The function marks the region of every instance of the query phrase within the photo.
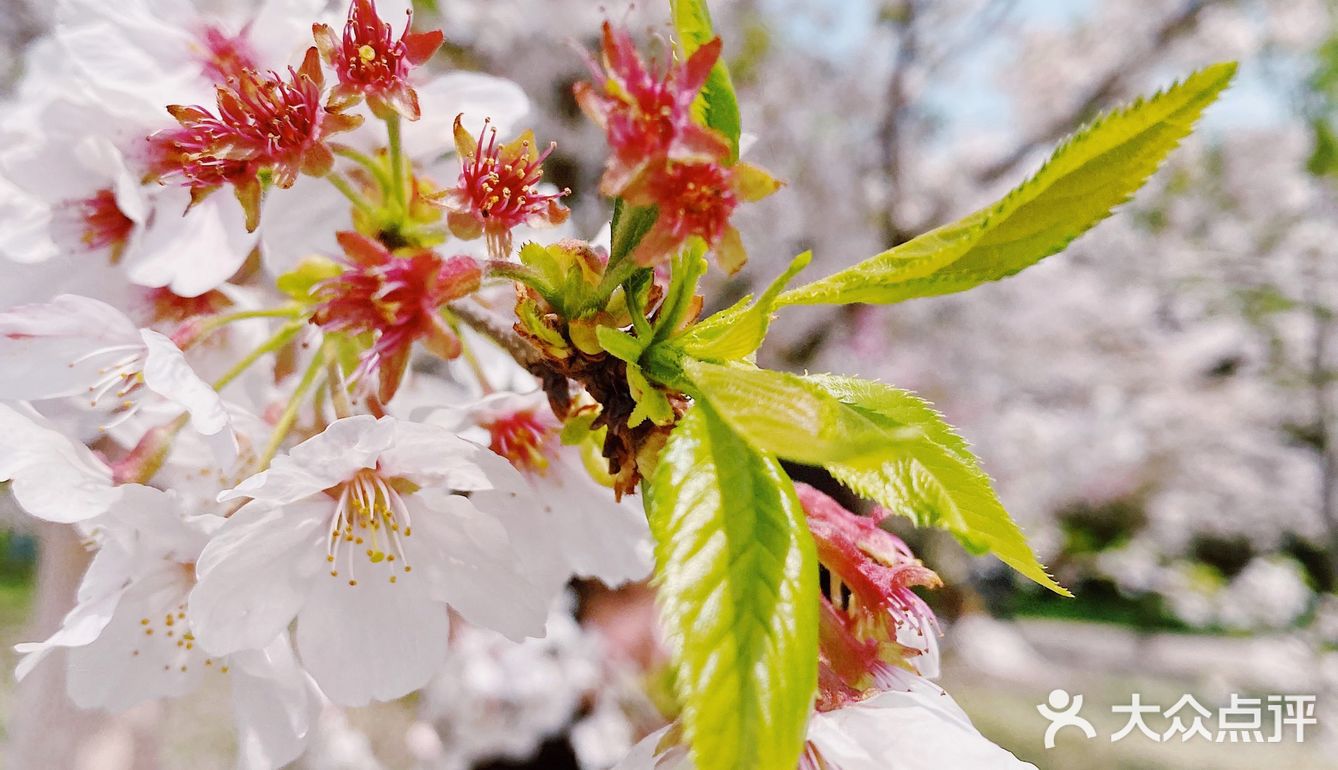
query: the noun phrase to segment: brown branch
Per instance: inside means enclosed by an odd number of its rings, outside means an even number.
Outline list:
[[[541,379],[551,374],[551,370],[547,365],[538,350],[518,333],[508,321],[494,314],[471,299],[463,299],[449,305],[450,311],[459,319],[475,331],[487,337],[504,349],[519,364],[528,371]]]

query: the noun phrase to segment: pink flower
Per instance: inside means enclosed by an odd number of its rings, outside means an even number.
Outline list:
[[[257,56],[248,38],[250,23],[238,35],[230,35],[215,25],[207,25],[198,37],[203,50],[203,73],[212,80],[222,83],[238,78],[246,71],[258,69]]]
[[[689,238],[699,237],[713,253],[717,262],[729,275],[738,272],[748,259],[740,234],[730,220],[739,203],[757,201],[775,192],[782,184],[762,169],[747,163],[728,165],[713,161],[681,163],[670,161],[651,169],[633,186],[624,192],[628,201],[636,205],[657,207],[657,221],[634,250],[633,257],[638,263],[647,266],[658,264],[678,252]]]
[[[566,221],[570,212],[559,200],[570,192],[542,193],[538,188],[543,176],[542,164],[557,145],[551,144],[542,154],[536,150],[533,132],[527,131],[514,141],[498,146],[495,129],[486,121],[477,140],[463,128],[461,118],[457,117],[454,128],[455,140],[462,167],[457,187],[439,199],[448,211],[448,225],[455,236],[467,240],[485,235],[490,255],[499,259],[509,257],[512,246],[512,230],[521,225],[536,227],[556,226]]]
[[[828,575],[826,595],[822,597],[819,612],[820,654],[819,711],[837,708],[889,687],[895,679],[895,668],[913,670],[912,659],[935,648],[932,635],[937,629],[933,613],[913,590],[914,586],[936,587],[942,584],[937,575],[918,561],[903,541],[878,526],[883,516],[860,516],[849,511],[827,495],[805,484],[795,485],[817,547],[818,559]]]
[[[412,68],[426,62],[441,45],[444,36],[440,30],[424,33],[409,33],[412,11],[400,36],[395,38],[390,24],[381,20],[377,13],[374,0],[352,0],[342,38],[338,38],[328,25],[316,24],[312,28],[322,57],[335,71],[340,83],[330,93],[330,103],[342,109],[365,97],[371,110],[378,118],[387,119],[397,113],[410,120],[417,120],[421,115],[417,92],[410,86],[408,77]]]
[[[316,286],[315,295],[320,304],[311,320],[325,330],[351,335],[374,334],[375,340],[362,359],[357,378],[377,370],[380,380],[378,396],[384,403],[392,398],[407,368],[413,343],[421,339],[432,352],[447,359],[460,355],[460,341],[439,313],[445,304],[477,291],[483,276],[479,264],[470,257],[458,256],[444,259],[427,249],[392,252],[376,240],[350,231],[336,235],[348,258],[350,267],[343,273]]]
[[[727,160],[730,154],[730,146],[719,134],[694,122],[691,109],[721,51],[721,44],[718,38],[702,46],[683,62],[659,72],[642,60],[627,30],[615,30],[607,21],[603,27],[602,59],[600,63],[590,62],[596,83],[578,83],[575,87],[575,97],[588,116],[605,130],[612,153],[601,181],[601,192],[609,196],[619,196],[646,171],[666,160]]]
[[[300,172],[321,177],[333,166],[333,155],[325,140],[331,135],[350,130],[361,124],[361,118],[322,107],[324,79],[315,47],[309,48],[300,69],[289,68],[288,80],[271,71],[266,77],[249,68],[217,90],[217,116],[204,107],[172,105],[168,109],[181,126],[151,136],[151,173],[160,179],[175,178],[191,189],[195,203],[226,183],[232,185],[247,214],[248,231],[257,227],[261,192],[260,171],[268,169],[277,188],[291,188]]]

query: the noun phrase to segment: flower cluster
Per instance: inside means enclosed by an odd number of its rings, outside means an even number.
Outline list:
[[[776,191],[781,184],[757,167],[737,162],[737,148],[719,133],[697,122],[692,110],[720,58],[722,47],[719,37],[699,47],[686,60],[660,70],[643,59],[629,33],[604,23],[601,60],[589,62],[595,82],[575,85],[576,100],[589,117],[604,129],[611,151],[599,189],[608,196],[620,196],[637,205],[658,207],[660,217],[638,246],[633,258],[645,266],[669,259],[692,236],[706,241],[724,270],[734,274],[747,262],[746,250],[730,220],[739,202],[757,201]]]
[[[597,83],[576,86],[578,102],[605,131],[612,151],[599,190],[614,200],[608,238],[583,239],[570,227],[563,190],[544,180],[552,153],[518,122],[528,106],[513,83],[432,66],[443,33],[396,27],[372,0],[353,0],[338,31],[314,1],[270,0],[244,16],[217,16],[186,2],[178,18],[155,19],[150,0],[133,0],[94,22],[62,11],[53,42],[77,61],[37,61],[32,77],[59,87],[21,89],[0,155],[0,190],[27,224],[0,243],[3,259],[24,265],[22,290],[0,296],[0,477],[27,515],[70,526],[94,553],[73,606],[49,639],[21,644],[20,678],[42,666],[65,665],[69,696],[81,707],[118,711],[152,699],[188,696],[210,677],[230,680],[242,767],[277,768],[301,755],[327,710],[394,700],[460,676],[453,653],[575,632],[550,613],[574,580],[592,597],[621,596],[640,631],[592,620],[620,659],[609,671],[659,674],[666,657],[648,626],[651,585],[611,591],[650,577],[652,497],[686,446],[733,445],[736,455],[700,464],[772,476],[737,488],[787,515],[785,538],[819,546],[810,570],[781,577],[812,589],[793,610],[818,640],[801,652],[818,677],[788,705],[810,719],[805,767],[865,768],[886,750],[877,743],[894,710],[925,710],[931,733],[979,765],[1012,758],[983,740],[934,685],[936,621],[914,590],[940,581],[873,517],[860,516],[782,474],[778,460],[719,425],[708,442],[682,436],[715,414],[695,373],[748,378],[785,281],[719,315],[701,319],[708,252],[730,274],[746,260],[734,210],[780,188],[768,173],[739,160],[739,123],[703,106],[731,94],[718,38],[679,52],[669,67],[646,62],[629,33],[605,23]],[[584,733],[614,728],[628,747],[668,717],[643,692],[639,713],[614,697],[599,696]],[[693,519],[717,515],[693,480],[669,491]],[[38,178],[44,164],[61,164],[59,185]],[[626,760],[660,754],[656,737]],[[138,83],[117,82],[109,73],[141,71]],[[785,391],[801,400],[816,393],[807,385]],[[659,548],[661,573],[677,568]],[[90,53],[89,35],[109,38]]]

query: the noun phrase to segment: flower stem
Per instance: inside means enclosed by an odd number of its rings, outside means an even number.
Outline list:
[[[199,342],[217,330],[232,323],[244,320],[263,318],[296,318],[301,315],[302,309],[296,305],[286,305],[282,307],[266,309],[241,311],[233,313],[205,318],[200,321],[199,326],[194,328],[186,346],[191,346]]]
[[[395,114],[385,120],[387,127],[389,155],[392,173],[392,188],[393,199],[398,203],[401,212],[407,215],[408,209],[408,182],[406,178],[406,166],[407,160],[404,156],[402,144],[402,122],[399,115]]]
[[[306,396],[312,388],[325,365],[325,348],[321,347],[317,352],[291,396],[287,406],[277,422],[265,450],[257,462],[257,472],[267,469],[296,420],[298,412],[303,404]]]
[[[351,147],[343,145],[338,145],[333,148],[335,154],[352,161],[362,167],[371,175],[386,194],[390,193],[391,180],[387,175],[385,166],[374,158]]]
[[[359,210],[365,215],[370,216],[374,215],[374,207],[367,198],[354,188],[348,180],[337,172],[331,172],[324,177]]]
[[[264,355],[278,349],[289,342],[306,323],[297,319],[283,326],[268,340],[246,355],[224,374],[213,383],[214,390],[220,391],[239,376]]]
[[[518,282],[537,289],[543,288],[539,276],[531,269],[521,264],[499,259],[488,259],[485,264],[485,276],[490,277],[499,277]]]
[[[327,383],[333,408],[338,419],[342,419],[353,415],[352,408],[348,395],[347,385],[339,362],[331,342],[327,339],[322,348],[322,355],[327,359],[326,368]]]
[[[604,275],[595,293],[597,300],[597,306],[601,307],[607,303],[608,299],[617,288],[622,285],[639,270],[644,269],[631,259],[623,259],[610,267]]]

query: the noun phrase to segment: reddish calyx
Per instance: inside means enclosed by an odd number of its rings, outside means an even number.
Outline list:
[[[340,275],[320,283],[313,292],[319,304],[311,320],[324,330],[352,336],[371,334],[375,339],[363,356],[356,379],[375,371],[379,377],[378,398],[385,403],[392,398],[407,368],[413,343],[421,340],[430,351],[445,358],[453,358],[462,352],[459,339],[440,314],[442,307],[479,289],[483,270],[473,258],[462,256],[443,258],[429,249],[401,249],[393,252],[377,241],[354,232],[344,232],[337,234],[348,258],[348,268]]]
[[[579,83],[574,87],[577,101],[590,118],[604,129],[612,152],[601,183],[601,193],[618,197],[648,170],[668,160],[727,160],[732,150],[723,136],[694,122],[691,109],[722,49],[718,37],[697,49],[686,61],[660,72],[642,59],[628,31],[604,23],[601,61],[589,63],[596,83]]]
[[[232,185],[247,214],[248,230],[257,227],[261,192],[260,171],[268,170],[276,187],[291,188],[300,172],[321,177],[333,167],[333,155],[325,140],[331,135],[353,129],[361,123],[361,117],[327,109],[320,103],[325,82],[316,49],[309,49],[300,68],[290,69],[286,79],[273,72],[263,76],[250,68],[217,89],[217,114],[203,107],[172,105],[168,109],[180,126],[151,136],[151,175],[161,180],[174,179],[191,188],[194,203],[226,184]]]
[[[329,103],[333,108],[342,109],[365,97],[371,112],[383,120],[398,115],[416,121],[421,115],[417,94],[410,84],[409,75],[413,68],[426,62],[442,44],[444,34],[439,30],[423,33],[411,33],[412,12],[400,36],[396,37],[390,24],[379,17],[373,0],[353,0],[342,35],[338,37],[328,25],[314,24],[313,31],[322,58],[335,70],[339,83],[330,93]]]
[[[942,584],[937,575],[915,558],[903,541],[878,526],[882,518],[853,514],[830,497],[806,485],[796,483],[796,491],[805,510],[821,564],[828,574],[828,585],[819,609],[820,671],[819,709],[829,709],[860,699],[887,686],[889,673],[894,668],[911,669],[910,659],[921,653],[921,649],[898,642],[899,630],[921,635],[938,631],[933,613],[912,588],[916,586],[935,588]]]
[[[447,224],[455,236],[467,240],[485,236],[491,257],[501,259],[509,257],[512,247],[512,231],[518,226],[541,227],[555,226],[566,221],[570,212],[561,202],[561,198],[569,194],[569,189],[547,194],[538,189],[543,177],[543,163],[556,147],[553,143],[541,153],[536,148],[533,132],[527,131],[510,143],[498,144],[496,130],[487,121],[477,139],[463,128],[461,116],[457,116],[454,130],[456,146],[462,167],[457,186],[437,199],[448,211]]]
[[[530,473],[545,474],[549,466],[549,458],[559,430],[558,422],[548,414],[541,414],[531,409],[525,409],[487,421],[482,424],[490,433],[490,447],[493,452],[509,460],[517,469]]]

